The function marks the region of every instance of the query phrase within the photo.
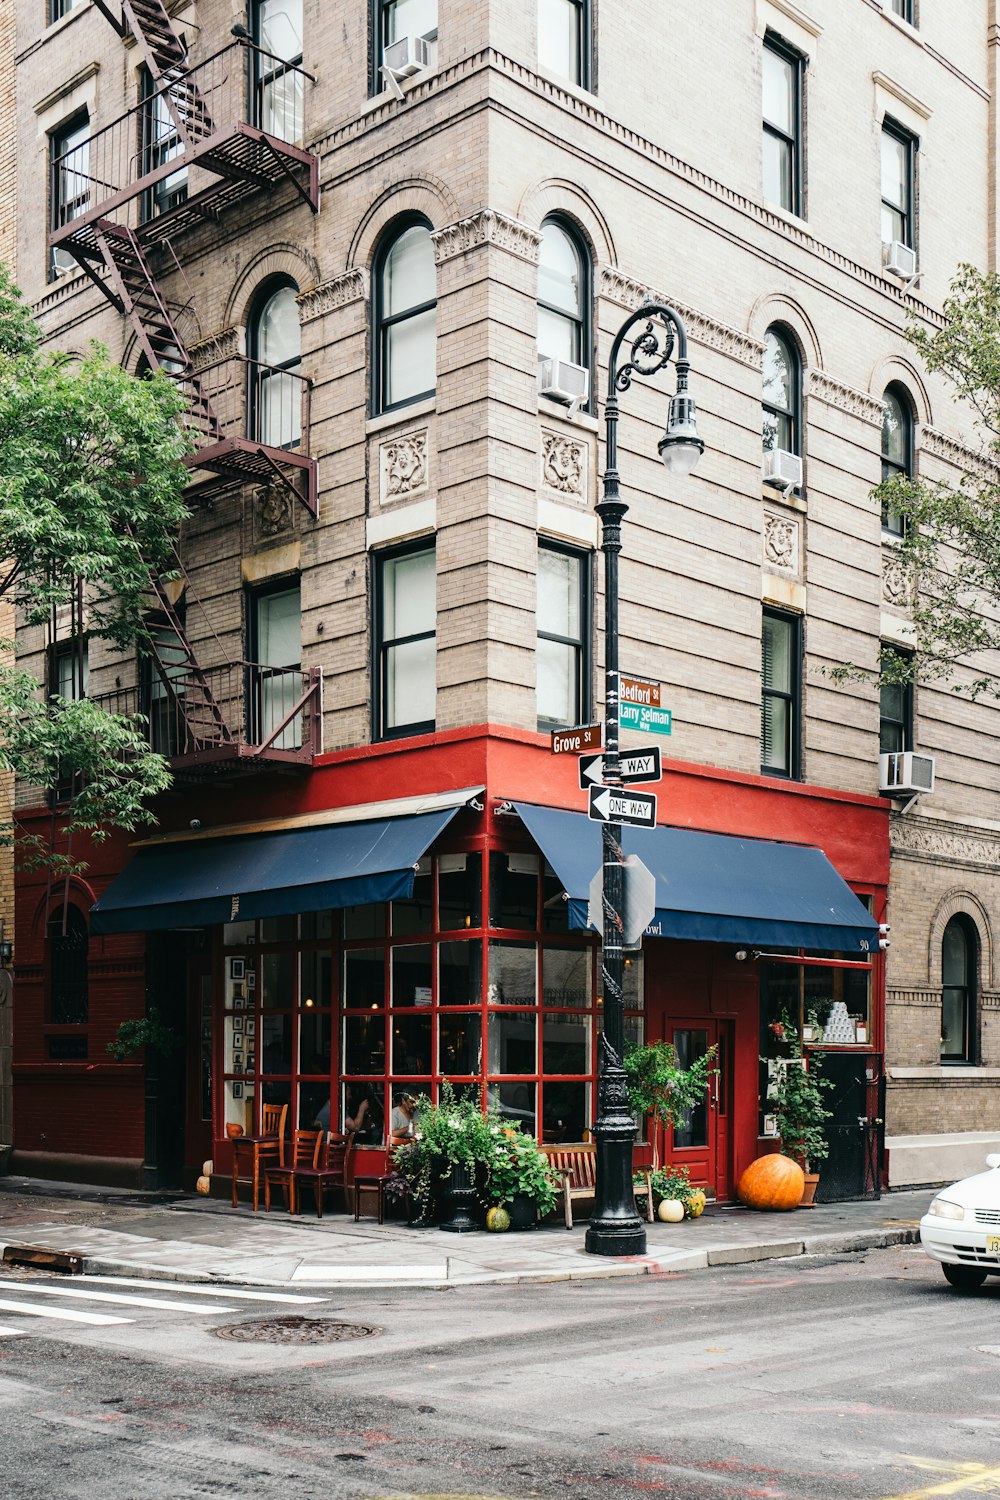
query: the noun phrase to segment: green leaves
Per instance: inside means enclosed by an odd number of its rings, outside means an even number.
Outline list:
[[[627,1050],[624,1061],[630,1105],[638,1117],[651,1113],[665,1128],[675,1126],[685,1118],[693,1108],[704,1100],[710,1077],[717,1071],[712,1065],[718,1049],[715,1044],[687,1070],[678,1065],[676,1049],[668,1042],[653,1042]],[[654,1166],[658,1164],[658,1156],[654,1134]]]

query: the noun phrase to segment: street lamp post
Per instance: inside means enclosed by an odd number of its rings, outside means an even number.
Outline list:
[[[602,500],[596,508],[602,523],[602,549],[605,559],[605,712],[604,785],[621,786],[619,746],[619,594],[618,561],[621,550],[621,525],[628,508],[620,498],[617,449],[618,393],[629,390],[634,376],[651,377],[674,362],[677,374],[676,392],[671,398],[666,431],[657,448],[670,473],[690,473],[705,446],[697,434],[695,404],[687,391],[689,365],[686,334],[679,314],[667,305],[649,302],[632,314],[618,331],[610,355],[606,407],[606,462]],[[596,1149],[595,1207],[586,1236],[587,1252],[604,1255],[638,1255],[646,1251],[646,1234],[635,1208],[632,1163],[635,1124],[629,1105],[624,1067],[623,924],[623,860],[620,823],[603,823],[603,926],[602,945],[603,1023],[598,1091],[598,1115],[595,1125]],[[630,358],[619,367],[619,357],[631,335]]]

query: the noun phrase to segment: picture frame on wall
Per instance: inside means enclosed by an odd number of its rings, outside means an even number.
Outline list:
[[[246,973],[245,959],[233,957],[230,961],[230,976],[233,981],[244,981]]]
[[[232,1084],[232,1095],[233,1099],[242,1099],[243,1095],[243,1085],[241,1081],[234,1081]]]
[[[246,1020],[246,1036],[255,1036],[256,1032],[256,1018],[252,1016],[248,1016]]]
[[[246,986],[247,990],[254,990],[256,986],[256,974],[255,970],[251,968],[246,975]]]
[[[241,1011],[245,1009],[245,997],[241,994],[234,995],[233,1002],[233,1008],[237,1011]]]
[[[232,1071],[235,1073],[241,1073],[244,1071],[243,1064],[243,1056],[241,1052],[234,1052],[233,1057],[233,1062]]]

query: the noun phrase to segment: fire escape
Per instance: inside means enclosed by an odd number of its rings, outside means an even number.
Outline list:
[[[239,205],[284,191],[318,209],[318,161],[301,146],[303,90],[307,75],[298,63],[267,52],[236,27],[231,44],[194,65],[161,0],[93,0],[123,40],[131,36],[143,62],[142,98],[134,107],[53,162],[54,225],[50,243],[57,268],[77,264],[130,324],[147,368],[164,370],[184,391],[195,448],[186,461],[193,475],[187,493],[193,504],[242,483],[283,487],[315,517],[317,513],[316,461],[309,453],[309,382],[291,370],[235,355],[196,368],[179,329],[179,308],[160,289],[155,268],[181,269],[172,245],[183,232],[218,221]],[[99,696],[109,710],[147,713],[151,742],[185,779],[266,762],[310,764],[321,743],[321,673],[242,662],[202,668],[167,589],[154,582],[155,619],[148,645],[152,677],[146,686]]]

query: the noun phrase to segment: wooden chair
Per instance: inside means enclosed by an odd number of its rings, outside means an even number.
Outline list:
[[[323,1131],[296,1129],[292,1133],[290,1153],[287,1158],[266,1167],[264,1173],[265,1211],[269,1212],[272,1183],[280,1186],[290,1214],[295,1214],[297,1210],[296,1178],[300,1170],[317,1167],[319,1154],[323,1139]]]
[[[262,1109],[262,1127],[260,1135],[244,1135],[233,1139],[232,1208],[238,1207],[238,1181],[249,1181],[252,1185],[252,1203],[254,1213],[258,1210],[262,1169],[270,1165],[283,1165],[284,1134],[288,1104],[263,1104]]]
[[[321,1148],[315,1166],[299,1166],[292,1169],[297,1198],[302,1186],[312,1186],[316,1208],[317,1217],[322,1219],[324,1194],[332,1188],[339,1188],[344,1192],[346,1205],[346,1178],[348,1154],[353,1145],[353,1137],[349,1138],[343,1135],[331,1135]]]

